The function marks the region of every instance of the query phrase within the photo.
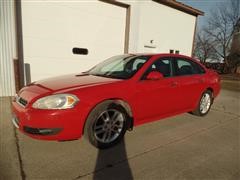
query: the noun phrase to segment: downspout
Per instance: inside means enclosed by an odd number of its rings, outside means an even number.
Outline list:
[[[197,20],[198,16],[196,16],[195,19],[195,24],[193,36],[192,49],[191,56],[193,57],[194,52],[195,48],[195,41],[196,37],[197,25]]]
[[[23,41],[22,24],[22,13],[21,4],[21,0],[14,0],[15,2],[15,12],[16,30],[16,46],[18,61],[18,78],[16,80],[19,84],[19,88],[18,90],[22,88],[25,84],[24,77],[24,60],[23,45]]]

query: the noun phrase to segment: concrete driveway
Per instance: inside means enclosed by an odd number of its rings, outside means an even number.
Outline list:
[[[214,179],[218,180],[227,179],[235,180],[240,179],[240,136],[239,132],[240,112],[240,92],[223,90],[216,100],[212,109],[206,117],[197,117],[190,114],[185,114],[164,120],[148,124],[135,128],[133,132],[128,132],[125,137],[125,141],[112,149],[99,151],[83,139],[69,142],[51,142],[35,140],[28,137],[16,131],[11,123],[10,99],[2,97],[0,107],[0,180],[9,180],[27,179],[36,180],[41,179],[51,180],[58,179],[62,180],[93,179],[145,179],[149,180],[154,179]]]

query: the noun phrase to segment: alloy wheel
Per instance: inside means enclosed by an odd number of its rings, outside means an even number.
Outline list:
[[[100,142],[105,143],[110,143],[117,139],[121,133],[122,129],[123,131],[125,117],[123,113],[115,109],[108,109],[100,114],[96,121],[95,121],[93,129],[95,138]]]
[[[200,104],[200,112],[203,114],[207,113],[210,107],[211,103],[211,97],[209,93],[204,93],[204,94],[201,99]]]

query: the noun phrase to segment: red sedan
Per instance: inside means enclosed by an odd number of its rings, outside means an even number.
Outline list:
[[[75,74],[42,80],[33,83],[21,89],[13,102],[13,124],[21,131],[28,136],[39,139],[64,141],[78,139],[83,135],[95,146],[99,148],[106,148],[112,146],[121,140],[127,130],[132,130],[134,126],[158,120],[178,114],[188,112],[200,116],[206,115],[209,111],[215,97],[219,94],[220,88],[220,77],[214,72],[207,69],[197,61],[189,57],[180,55],[170,54],[157,54],[153,55],[145,54],[127,54],[113,57],[97,65],[88,71],[80,74]]]

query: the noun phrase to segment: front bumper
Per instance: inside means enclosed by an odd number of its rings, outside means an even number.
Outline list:
[[[15,127],[25,134],[31,137],[36,139],[64,141],[68,140],[79,139],[82,135],[84,123],[88,113],[87,107],[80,107],[76,108],[64,110],[40,110],[29,107],[24,108],[17,103],[13,101],[12,106],[13,115],[12,122]],[[79,108],[82,110],[79,112]]]
[[[14,115],[16,114],[13,114],[12,121],[13,125],[17,128],[19,128],[19,119]]]

